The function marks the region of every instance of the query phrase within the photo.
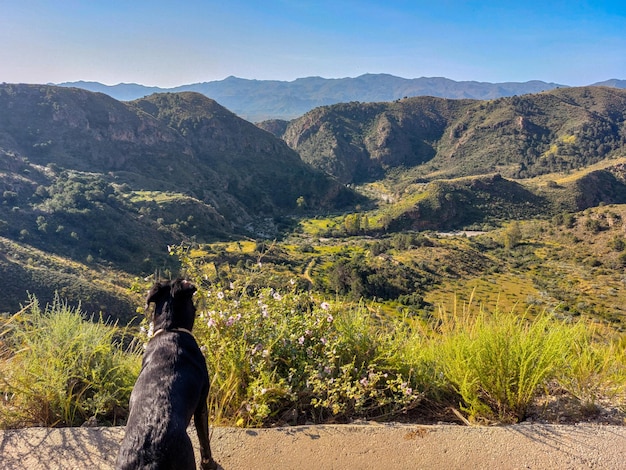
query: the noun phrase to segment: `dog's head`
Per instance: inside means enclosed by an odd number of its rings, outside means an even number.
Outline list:
[[[193,303],[193,295],[197,288],[189,281],[181,279],[177,279],[173,281],[164,281],[156,283],[147,294],[146,303],[148,307],[151,302],[155,304],[152,320],[154,324],[154,330],[161,329],[183,328],[192,330],[195,318],[195,307]]]

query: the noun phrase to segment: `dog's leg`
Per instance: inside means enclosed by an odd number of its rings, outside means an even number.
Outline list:
[[[211,453],[209,437],[208,416],[208,411],[206,395],[201,399],[200,403],[194,414],[194,422],[200,445],[201,459],[201,466],[202,470],[217,470],[217,464],[213,459]]]

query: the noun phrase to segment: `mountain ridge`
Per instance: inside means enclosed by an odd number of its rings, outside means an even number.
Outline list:
[[[222,80],[189,84],[170,88],[152,87],[135,84],[104,85],[97,82],[63,82],[57,86],[82,88],[107,94],[119,100],[130,101],[154,93],[190,91],[196,91],[213,99],[243,118],[253,122],[271,119],[294,119],[316,107],[350,101],[383,102],[408,97],[425,95],[448,98],[492,99],[500,97],[532,93],[568,86],[536,80],[524,82],[506,82],[496,83],[473,81],[457,81],[443,77],[424,77],[409,79],[387,74],[364,74],[357,77],[335,78],[309,77],[299,78],[292,81],[246,79],[230,76]]]

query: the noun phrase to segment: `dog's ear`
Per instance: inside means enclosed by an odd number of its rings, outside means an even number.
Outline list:
[[[197,289],[196,289],[195,285],[187,280],[182,279],[178,279],[171,285],[171,294],[173,298],[177,298],[178,296],[185,295],[191,296],[195,293]]]
[[[149,291],[146,297],[146,307],[151,303],[156,303],[159,297],[165,294],[169,294],[169,283],[165,283],[157,282]]]

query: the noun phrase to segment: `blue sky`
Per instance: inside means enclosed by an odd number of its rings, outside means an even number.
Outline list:
[[[167,87],[222,79],[232,75],[242,78],[288,80],[311,76],[330,78],[353,77],[366,73],[387,73],[407,78],[432,77],[493,82],[538,80],[576,86],[613,78],[626,79],[626,1],[562,1],[558,0],[478,1],[431,0],[427,1],[363,0],[202,0],[0,0],[0,82],[53,83],[82,80],[97,81],[111,85],[122,82]]]

